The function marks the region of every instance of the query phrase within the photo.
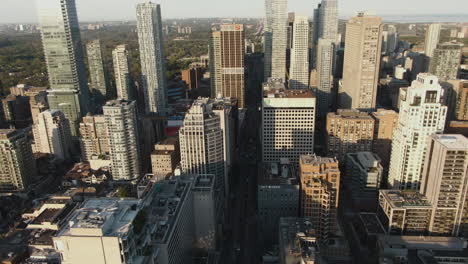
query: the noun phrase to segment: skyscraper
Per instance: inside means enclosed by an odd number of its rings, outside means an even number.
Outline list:
[[[463,44],[455,43],[445,43],[441,44],[438,44],[436,49],[433,51],[433,55],[430,61],[429,68],[429,72],[434,75],[437,76],[440,82],[444,81],[453,80],[457,79],[459,74],[462,55]]]
[[[290,75],[289,84],[289,88],[294,89],[309,89],[309,22],[307,16],[302,16],[296,15],[294,19],[293,32],[293,40],[291,52],[291,59],[289,75]]]
[[[330,158],[307,155],[300,156],[299,170],[301,186],[301,217],[311,217],[314,229],[317,230],[317,236],[321,239],[325,241],[335,233],[337,224],[337,216],[340,187],[340,173],[338,161],[334,158]]]
[[[374,109],[376,105],[377,87],[379,79],[382,36],[382,32],[383,26],[381,18],[367,13],[359,13],[357,17],[353,17],[347,22],[346,29],[346,45],[344,62],[343,83],[341,91],[340,89],[339,108],[345,109],[352,108],[366,110]]]
[[[89,91],[87,83],[82,46],[76,9],[75,0],[37,0],[36,2],[39,9],[39,18],[41,30],[41,35],[47,67],[49,83],[51,90],[49,91],[48,100],[51,109],[58,109],[62,111],[70,122],[72,136],[77,136],[80,119],[88,111],[89,95]]]
[[[117,181],[137,179],[140,175],[140,165],[137,121],[135,101],[128,101],[121,99],[107,102],[103,109],[107,131],[109,138],[109,150],[112,163],[112,178]]]
[[[231,97],[237,99],[239,108],[245,108],[245,80],[244,71],[245,73],[244,61],[245,49],[244,51],[245,34],[243,25],[237,24],[226,24],[221,26],[220,36],[221,38],[220,46],[221,56],[221,86],[222,84],[221,93],[222,97]]]
[[[35,145],[34,143],[35,152],[53,154],[57,159],[66,160],[70,158],[73,150],[71,140],[70,122],[60,110],[48,110],[38,114],[38,123],[34,125],[33,130]]]
[[[159,4],[154,4],[148,0],[137,5],[137,25],[139,45],[142,74],[142,81],[145,104],[145,109],[146,113],[155,113],[163,115],[167,114],[167,88],[165,66],[165,60],[163,46],[163,39],[162,26],[161,9]]]
[[[183,125],[179,133],[180,149],[182,170],[186,173],[191,174],[211,174],[215,175],[215,189],[224,195],[224,180],[225,174],[223,138],[223,133],[220,122],[220,117],[213,112],[208,98],[200,98],[194,102],[185,117]]]
[[[107,94],[107,84],[106,73],[103,65],[103,61],[101,47],[101,43],[99,39],[97,39],[90,42],[86,45],[87,50],[88,64],[90,74],[91,84],[91,92],[94,94],[105,97]]]
[[[115,77],[117,94],[117,98],[125,99],[126,100],[130,100],[134,99],[133,94],[131,90],[131,84],[130,67],[128,55],[128,52],[125,45],[119,45],[112,51],[113,59],[114,71]]]
[[[36,174],[37,173],[35,160],[31,148],[31,140],[29,135],[30,131],[24,130],[2,129],[0,132],[0,156],[1,160],[0,173],[0,192],[5,191],[21,191],[26,190]]]
[[[441,24],[432,24],[430,25],[429,25],[426,31],[425,40],[425,55],[429,57],[432,57],[434,51],[439,43],[441,27]]]
[[[322,0],[322,1],[318,8],[318,26],[317,31],[318,29],[317,42],[319,38],[325,39],[331,39],[335,44],[338,40],[338,0]]]
[[[447,106],[442,105],[443,91],[438,81],[437,77],[426,73],[418,74],[417,80],[413,81],[412,85],[400,95],[401,102],[398,125],[393,137],[389,176],[389,186],[395,189],[408,189],[419,190],[421,182],[421,175],[424,164],[424,157],[427,150],[427,141],[430,135],[436,133],[442,133],[444,129],[447,112]]]
[[[82,157],[83,161],[87,161],[91,160],[92,156],[97,155],[105,155],[109,154],[109,138],[105,120],[105,116],[100,115],[93,116],[90,115],[83,117],[83,121],[80,124],[80,144]]]
[[[389,54],[394,53],[398,44],[398,33],[395,25],[388,25],[387,28],[387,46],[386,53]]]
[[[263,162],[278,162],[283,158],[287,158],[294,164],[298,163],[300,155],[313,154],[314,152],[315,118],[316,104],[316,100],[315,96],[310,89],[302,90],[298,89],[294,90],[286,90],[284,85],[281,79],[271,79],[263,85],[265,93],[262,103],[262,158]]]
[[[209,59],[210,75],[211,97],[215,98],[222,95],[222,63],[221,40],[221,31],[213,31],[210,39],[209,52]]]
[[[265,53],[265,69],[264,73],[265,77],[264,80],[267,81],[269,77],[277,79],[285,79],[286,75],[286,61],[287,39],[287,0],[265,0],[266,15],[264,33],[265,31],[265,45],[264,49]]]
[[[427,197],[429,201],[433,206],[433,212],[430,219],[429,232],[433,235],[458,236],[464,236],[468,235],[468,169],[468,139],[461,135],[434,135],[430,136],[427,146],[428,149],[425,162],[422,176],[421,193]]]
[[[332,109],[332,104],[334,100],[333,87],[333,66],[335,58],[335,45],[333,39],[319,39],[316,51],[317,57],[316,61],[317,77],[317,83],[318,83],[316,91],[317,101],[317,116],[319,120],[324,120],[326,116]]]

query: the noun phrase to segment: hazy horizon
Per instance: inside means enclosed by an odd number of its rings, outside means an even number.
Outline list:
[[[400,17],[411,20],[407,15],[431,17],[432,16],[460,16],[455,22],[468,22],[468,19],[462,19],[468,15],[468,5],[465,0],[451,0],[439,1],[415,0],[410,1],[404,0],[393,0],[390,6],[386,0],[340,0],[339,5],[340,18],[348,18],[363,10],[369,10],[383,17]],[[161,3],[163,19],[226,17],[253,18],[260,18],[264,16],[264,0],[165,0],[155,1]],[[144,0],[76,0],[79,18],[80,22],[95,21],[130,21],[135,20],[135,5]],[[2,0],[0,11],[0,23],[37,23],[37,12],[34,0]],[[316,0],[288,0],[288,11],[306,15],[312,16],[313,10],[320,1]]]

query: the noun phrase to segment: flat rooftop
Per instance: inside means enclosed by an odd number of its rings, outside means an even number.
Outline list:
[[[309,89],[272,89],[264,91],[264,97],[267,98],[286,98],[290,99],[305,98],[315,98],[315,94]]]
[[[441,144],[446,148],[452,150],[468,151],[468,140],[465,136],[458,134],[443,134],[441,135],[432,135],[432,139],[433,137],[437,142]]]
[[[279,224],[280,247],[279,250],[283,251],[285,256],[290,259],[295,257],[300,262],[303,260],[315,260],[315,255],[318,254],[316,240],[316,232],[312,225],[312,219],[308,218],[282,217]]]
[[[461,238],[453,237],[425,236],[409,236],[387,235],[379,235],[378,239],[380,243],[388,247],[394,247],[396,246],[406,248],[411,250],[418,249],[436,250],[451,251],[465,251],[468,242]]]
[[[376,171],[380,166],[381,168],[380,163],[381,159],[377,156],[377,154],[370,152],[359,152],[355,153],[349,153],[347,154],[347,158],[351,159],[354,163],[354,164],[358,165],[361,170],[363,171],[367,171],[367,172],[375,170]]]
[[[338,161],[334,158],[326,157],[322,157],[314,155],[301,155],[300,158],[301,162],[304,164],[317,166],[321,164],[328,163],[337,163],[338,165]]]
[[[200,189],[209,189],[213,188],[215,179],[215,176],[213,175],[198,175],[195,180],[195,182],[193,188]]]
[[[390,190],[379,190],[380,194],[384,196],[387,201],[391,204],[393,208],[403,208],[408,207],[413,208],[417,207],[426,208],[431,208],[431,205],[425,196],[416,191],[412,191]]]
[[[299,183],[297,178],[296,171],[294,166],[288,163],[274,162],[268,162],[262,164],[262,172],[258,176],[258,185],[298,185]]]
[[[368,235],[369,234],[374,234],[372,235],[379,234],[385,234],[385,230],[382,225],[378,219],[377,215],[374,213],[359,213],[359,218],[365,229]]]
[[[57,236],[96,236],[111,237],[122,236],[128,232],[134,219],[139,211],[140,200],[134,199],[104,198],[88,199],[82,204],[81,208],[75,210],[72,214],[67,225],[64,226],[59,232]]]
[[[358,110],[352,109],[338,109],[336,113],[330,112],[332,113],[328,113],[328,116],[334,117],[333,116],[344,118],[347,119],[372,119],[372,117],[366,112],[362,112]]]

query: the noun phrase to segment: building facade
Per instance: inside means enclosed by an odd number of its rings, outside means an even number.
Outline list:
[[[132,90],[132,84],[130,73],[130,65],[126,45],[119,45],[112,51],[115,78],[117,98],[128,100],[132,100],[134,97]]]
[[[138,179],[140,177],[141,169],[138,136],[138,129],[136,111],[136,106],[134,101],[128,101],[121,99],[118,100],[110,101],[109,100],[103,108],[105,120],[105,124],[107,128],[107,134],[109,137],[109,150],[111,161],[111,171],[113,179],[117,181],[126,181]]]
[[[34,143],[34,151],[40,153],[46,153],[53,154],[57,159],[66,160],[70,158],[73,152],[73,148],[71,138],[70,122],[60,110],[48,110],[39,114],[38,119],[38,123],[33,126]]]
[[[373,142],[372,152],[377,154],[381,161],[382,165],[387,172],[390,163],[390,159],[392,144],[393,135],[396,128],[398,124],[398,113],[393,110],[377,109],[377,111],[370,114],[375,121],[374,137]]]
[[[431,58],[429,66],[429,72],[434,75],[438,77],[439,81],[445,81],[458,79],[459,74],[462,55],[463,44],[451,43],[444,43],[442,44],[438,44],[436,49],[434,49],[432,58]]]
[[[346,25],[346,46],[344,58],[343,79],[343,84],[340,90],[339,107],[345,109],[350,108],[368,110],[375,108],[380,70],[380,66],[382,35],[383,26],[381,18],[367,13],[359,13],[359,15],[349,20]]]
[[[172,174],[176,167],[180,161],[180,156],[179,143],[178,138],[169,138],[162,141],[155,145],[154,150],[151,155],[151,161],[152,173],[157,176],[161,176],[163,178],[168,175]]]
[[[109,137],[106,125],[105,117],[101,115],[96,115],[94,116],[88,115],[84,117],[83,116],[83,120],[80,124],[80,143],[81,153],[83,161],[87,161],[91,160],[93,156],[108,155],[110,146],[109,145]]]
[[[335,59],[336,46],[333,39],[319,39],[316,50],[317,87],[315,91],[317,98],[317,115],[318,119],[325,120],[327,113],[331,112],[333,107],[333,103],[335,99],[333,85],[334,81],[333,72],[333,67]]]
[[[289,89],[309,89],[309,38],[309,25],[308,16],[302,16],[296,15],[294,19],[293,32],[293,36],[292,47],[290,53],[289,85]]]
[[[272,78],[285,80],[286,76],[286,61],[287,39],[287,21],[288,17],[287,10],[287,0],[265,0],[265,6],[266,16],[264,26],[264,46],[265,60],[264,81],[268,80],[268,78]]]
[[[298,164],[300,155],[313,154],[314,152],[315,119],[316,103],[316,99],[314,94],[309,89],[305,90],[285,90],[282,80],[278,80],[270,79],[270,81],[264,84],[264,96],[262,104],[262,158],[263,162],[279,162],[281,158],[287,158],[294,164]]]
[[[145,113],[155,113],[163,115],[167,114],[167,89],[164,52],[163,47],[163,43],[162,22],[160,5],[147,1],[137,5],[137,26],[139,45],[142,74],[142,85],[145,103]]]
[[[447,107],[442,104],[443,91],[438,81],[437,77],[426,73],[418,75],[417,80],[413,81],[412,85],[400,95],[401,101],[398,125],[393,136],[389,175],[389,187],[396,189],[410,189],[417,190],[420,188],[422,167],[424,166],[424,159],[427,148],[427,141],[430,135],[436,133],[442,133],[445,126],[447,111]]]
[[[91,90],[92,93],[98,96],[107,96],[107,84],[108,84],[106,76],[106,72],[103,65],[103,60],[101,48],[101,43],[99,39],[97,39],[90,42],[86,44],[88,62],[89,72],[90,72]]]
[[[357,110],[350,110],[340,109],[335,113],[329,113],[327,116],[327,143],[326,141],[328,157],[336,157],[338,160],[343,161],[347,153],[352,153],[368,151],[372,151],[372,145],[374,138],[374,132],[375,122],[369,114],[365,112],[361,112]]]
[[[433,57],[433,53],[439,43],[441,27],[441,24],[436,23],[438,24],[430,24],[427,29],[426,31],[425,40],[424,51],[425,49],[425,55],[429,57]]]

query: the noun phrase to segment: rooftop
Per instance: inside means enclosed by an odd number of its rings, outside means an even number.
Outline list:
[[[201,190],[202,189],[213,189],[214,185],[215,176],[213,175],[198,175],[195,180],[195,182],[193,188]]]
[[[389,190],[379,190],[380,194],[384,196],[387,201],[391,204],[393,208],[407,208],[405,207],[414,208],[416,207],[421,208],[432,208],[432,207],[427,198],[423,195],[418,192],[414,191]]]
[[[0,138],[1,140],[8,139],[16,135],[21,133],[24,130],[8,129],[0,129]]]
[[[357,119],[355,118],[364,119],[372,119],[372,117],[366,112],[362,112],[358,110],[352,109],[338,109],[336,113],[328,113],[328,115],[332,117],[335,116],[348,119]]]
[[[119,107],[123,105],[128,105],[132,104],[133,101],[126,100],[122,99],[118,99],[114,100],[111,100],[107,102],[106,101],[105,107]]]
[[[263,173],[260,173],[258,177],[258,185],[295,185],[299,184],[297,179],[295,167],[288,162],[279,162],[263,163]]]
[[[430,136],[437,142],[441,144],[446,148],[452,150],[461,150],[465,151],[468,150],[468,140],[465,136],[458,134],[444,134],[440,135],[440,134]]]
[[[82,204],[81,208],[75,210],[72,214],[69,220],[69,223],[62,228],[56,236],[99,236],[108,237],[123,236],[128,232],[131,225],[139,210],[139,200],[135,199],[103,198],[88,199]]]
[[[449,251],[463,251],[467,246],[468,242],[461,238],[453,237],[427,236],[408,236],[386,235],[379,235],[378,239],[380,243],[386,247],[393,247],[397,246],[401,248],[414,249],[440,250]]]
[[[359,218],[365,229],[368,235],[369,234],[385,234],[385,230],[382,225],[378,219],[377,215],[374,213],[359,213]]]
[[[317,156],[315,154],[313,155],[301,155],[300,158],[302,164],[311,165],[317,166],[326,163],[337,163],[338,165],[338,160],[337,160],[334,158],[327,157],[323,157]]]
[[[289,99],[308,98],[315,98],[315,94],[309,89],[287,89],[289,90],[282,88],[283,89],[279,89],[273,88],[275,89],[266,90],[264,93],[264,97],[267,98],[285,98]]]
[[[378,156],[377,154],[370,152],[358,152],[356,153],[348,153],[347,155],[347,159],[351,160],[355,164],[359,166],[360,170],[365,171],[375,171],[382,167],[381,166],[380,164],[381,160]]]
[[[312,219],[308,218],[282,217],[279,224],[280,225],[279,236],[280,246],[279,250],[283,251],[287,259],[296,259],[298,263],[302,260],[306,260],[314,261],[317,253],[316,234],[312,226]]]

